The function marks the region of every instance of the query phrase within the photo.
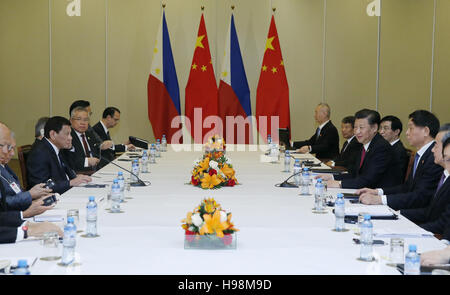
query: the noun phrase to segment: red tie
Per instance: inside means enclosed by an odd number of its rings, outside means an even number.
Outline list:
[[[85,139],[85,135],[83,134],[81,134],[81,136],[85,152],[86,156],[86,157],[90,157],[90,152],[88,146],[88,145]]]
[[[360,166],[359,168],[361,168],[362,165],[366,154],[366,151],[364,147],[362,147],[362,151],[361,155]]]

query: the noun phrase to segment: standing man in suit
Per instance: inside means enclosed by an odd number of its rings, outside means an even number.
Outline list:
[[[413,208],[422,208],[427,206],[435,192],[443,170],[442,166],[435,163],[435,159],[432,152],[435,143],[434,139],[438,133],[439,129],[439,120],[431,113],[425,110],[418,110],[409,115],[408,129],[406,133],[410,145],[418,149],[415,158],[413,169],[405,183],[395,186],[378,186],[378,189],[363,188],[355,193],[360,194],[360,201],[365,204],[385,204],[395,210]]]
[[[70,122],[65,118],[56,116],[49,119],[45,126],[44,138],[41,143],[32,150],[27,161],[28,182],[32,185],[37,183],[46,182],[49,178],[56,182],[53,191],[62,194],[71,187],[86,183],[91,181],[91,177],[84,175],[77,175],[70,167],[67,160],[64,156],[63,151],[72,148],[72,140]]]
[[[444,169],[436,190],[429,205],[423,208],[407,209],[399,211],[403,215],[426,230],[441,235],[445,232],[446,227],[450,226],[450,182],[449,178],[450,170],[450,130],[446,132],[439,132],[436,138],[436,143],[433,149],[435,163],[441,165]],[[450,123],[446,125],[450,128]]]
[[[75,171],[86,172],[92,172],[97,170],[97,166],[99,162],[99,149],[107,149],[111,147],[112,143],[111,141],[103,143],[97,139],[98,135],[93,131],[88,130],[90,118],[87,109],[80,107],[76,107],[72,111],[70,122],[72,127],[71,135],[72,139],[72,149],[66,152],[66,154],[71,166]]]
[[[0,122],[0,181],[5,189],[5,193],[3,196],[6,202],[8,210],[15,210],[24,211],[31,206],[33,201],[50,195],[51,190],[44,188],[44,183],[37,183],[28,191],[24,191],[17,176],[8,165],[9,161],[13,158],[16,145],[13,133],[10,130],[6,125]]]
[[[332,123],[330,119],[331,111],[329,105],[325,103],[320,103],[316,108],[314,117],[319,126],[314,134],[310,139],[304,141],[300,141],[294,142],[293,147],[297,149],[297,152],[302,153],[311,153],[316,154],[316,157],[320,159],[332,159],[339,155],[339,137],[338,132],[336,128]]]
[[[361,144],[357,140],[354,134],[354,128],[355,116],[348,116],[343,118],[341,124],[341,131],[342,135],[345,140],[342,147],[340,154],[332,161],[328,162],[327,165],[334,166],[339,166],[344,167],[351,172],[350,169],[353,169],[354,163],[361,148]]]
[[[396,184],[393,180],[391,167],[392,163],[392,146],[377,132],[380,124],[380,116],[377,111],[366,109],[358,111],[355,115],[355,126],[354,133],[358,141],[362,146],[352,169],[353,173],[337,175],[334,177],[330,174],[322,174],[318,176],[327,181],[328,187],[349,188],[376,187],[382,185],[392,185]]]
[[[107,141],[111,141],[111,138],[108,129],[115,127],[119,123],[120,117],[120,110],[114,107],[109,107],[104,110],[102,115],[102,119],[95,125],[94,124],[93,129],[103,142]],[[102,152],[102,157],[110,161],[114,160],[115,154],[116,153],[124,152],[128,150],[132,150],[136,147],[128,142],[124,144],[113,144],[111,148],[106,150]],[[99,165],[99,169],[109,163],[102,159]]]
[[[399,118],[392,116],[385,116],[381,121],[379,132],[381,136],[390,143],[393,148],[394,158],[393,156],[394,162],[393,166],[397,168],[398,170],[395,176],[396,176],[398,182],[403,183],[405,179],[406,172],[409,160],[409,157],[407,152],[399,137],[402,131],[402,124]]]

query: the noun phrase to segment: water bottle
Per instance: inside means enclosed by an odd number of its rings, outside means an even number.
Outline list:
[[[279,152],[277,146],[277,144],[273,143],[271,143],[270,146],[270,150],[269,155],[272,157],[277,157],[279,156]]]
[[[335,230],[338,231],[344,231],[345,229],[345,224],[344,220],[345,216],[345,201],[342,193],[337,193],[337,198],[335,202],[335,210],[334,208],[335,216]]]
[[[298,186],[300,185],[300,174],[299,174],[301,171],[300,161],[299,159],[295,159],[293,173],[295,175],[294,178],[295,185]]]
[[[310,195],[309,187],[310,181],[309,167],[304,167],[302,172],[301,175],[301,195]]]
[[[162,137],[161,143],[162,151],[165,152],[167,151],[167,140],[165,135],[165,133]]]
[[[66,265],[68,265],[72,263],[75,259],[76,234],[77,229],[76,228],[73,217],[69,217],[67,220],[67,223],[64,228],[63,246],[63,250],[61,264]]]
[[[361,225],[360,244],[361,242],[360,257],[361,260],[370,261],[373,259],[372,255],[373,233],[373,226],[371,221],[371,217],[369,214],[365,214],[363,223]]]
[[[417,246],[413,244],[409,245],[409,251],[406,255],[405,257],[404,272],[405,275],[420,275],[420,257],[417,252]]]
[[[156,155],[154,156],[158,157],[161,157],[160,150],[161,148],[160,139],[157,139],[156,148]]]
[[[141,171],[143,173],[148,173],[148,159],[147,150],[143,150],[142,159],[141,157],[142,162]]]
[[[116,213],[120,212],[121,191],[121,188],[120,188],[118,179],[114,179],[113,184],[111,188],[111,197],[112,205],[110,209],[111,212]]]
[[[86,232],[86,236],[93,237],[97,236],[97,202],[96,204],[94,195],[89,197],[89,201],[87,204],[87,215],[86,219],[87,223]]]
[[[118,172],[118,176],[117,178],[120,189],[121,194],[120,198],[120,202],[123,202],[125,197],[124,198],[125,190],[125,181],[122,170]]]
[[[156,153],[155,144],[151,144],[150,151],[150,163],[152,164],[156,163],[155,156],[156,158]]]
[[[272,142],[271,136],[269,133],[267,137],[267,142],[269,146],[270,146]]]
[[[19,260],[18,263],[17,267],[14,272],[13,274],[16,275],[30,275],[30,272],[28,268],[27,260]]]
[[[131,172],[134,174],[130,174],[130,181],[131,183],[135,183],[138,182],[138,178],[137,178],[139,174],[139,164],[137,159],[133,160]]]
[[[322,211],[324,210],[323,206],[324,190],[324,186],[321,178],[318,178],[315,187],[315,200],[314,209],[317,211]],[[303,189],[303,185],[302,183],[302,187]]]
[[[287,150],[285,151],[284,168],[284,172],[290,172],[291,157],[289,153],[289,150]]]

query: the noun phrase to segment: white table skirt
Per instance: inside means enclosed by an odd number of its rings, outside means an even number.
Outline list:
[[[282,159],[278,164],[260,162],[261,151],[228,151],[227,155],[232,161],[240,185],[214,190],[204,190],[188,185],[194,161],[202,156],[202,152],[174,152],[169,145],[169,151],[162,154],[155,164],[149,164],[151,173],[139,175],[142,179],[151,181],[151,185],[146,187],[132,187],[126,196],[132,198],[121,204],[124,213],[112,214],[105,211],[108,188],[72,188],[63,195],[54,210],[48,210],[46,214],[65,213],[67,209],[80,209],[80,229],[85,230],[86,204],[90,195],[96,196],[96,200],[105,199],[99,203],[98,226],[99,238],[89,239],[78,236],[76,250],[80,266],[67,268],[58,266],[57,262],[37,261],[31,269],[32,274],[253,274],[399,274],[394,267],[387,266],[390,246],[374,246],[374,252],[379,261],[369,263],[358,261],[360,247],[352,242],[356,225],[345,224],[350,231],[342,233],[332,231],[335,219],[330,210],[328,214],[312,214],[313,196],[299,196],[299,189],[274,187],[291,175],[282,171],[284,167]],[[238,229],[236,250],[184,250],[184,233],[180,221],[205,198],[213,197],[225,209],[229,209],[233,214],[232,220]],[[39,241],[23,241],[18,243],[0,245],[0,259],[23,257],[39,257],[42,247]],[[400,232],[424,232],[420,228],[400,215],[400,220],[373,220],[374,231],[382,228]],[[434,238],[405,239],[405,251],[409,243],[417,243],[419,252],[444,248],[445,244]],[[109,172],[118,172],[119,168],[111,164],[94,174],[93,183],[111,183],[113,176]],[[131,169],[131,162],[115,160],[117,164]],[[340,190],[328,190],[334,195]],[[313,158],[310,154],[303,157]]]

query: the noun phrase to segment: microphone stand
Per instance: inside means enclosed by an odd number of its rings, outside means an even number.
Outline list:
[[[109,164],[112,164],[129,173],[137,178],[139,180],[136,182],[130,183],[130,186],[136,187],[139,186],[146,186],[151,184],[149,181],[148,184],[139,178],[136,174],[129,170],[113,162],[106,158],[102,158]],[[99,146],[99,159],[101,162],[102,157],[101,156],[101,143]],[[95,144],[98,145],[98,144],[99,143]]]
[[[288,178],[280,184],[277,186],[281,187],[294,188],[298,188],[298,186],[294,184],[290,183],[288,183],[288,179],[289,180],[293,177],[302,173],[302,171],[295,173]]]

